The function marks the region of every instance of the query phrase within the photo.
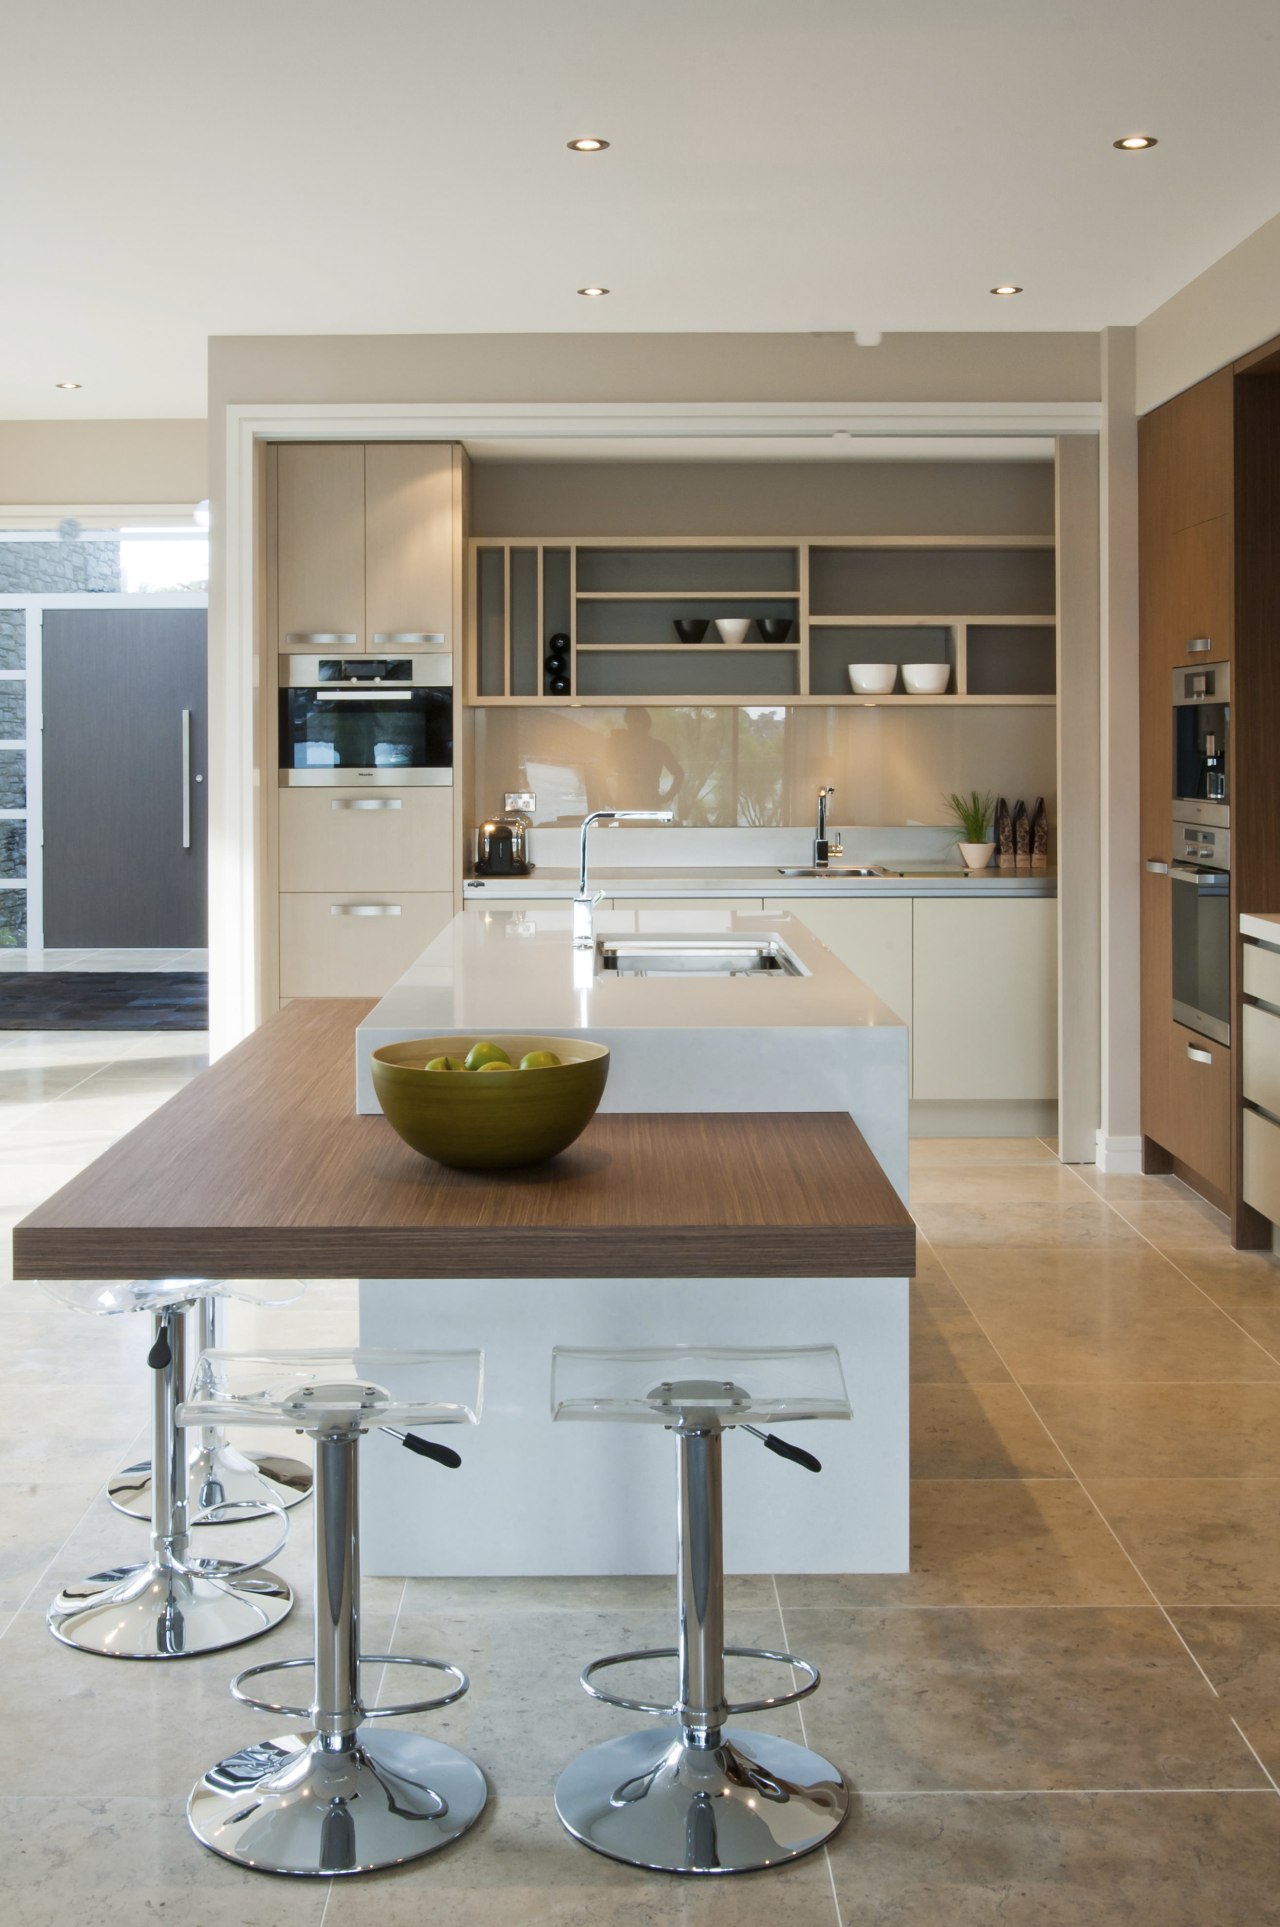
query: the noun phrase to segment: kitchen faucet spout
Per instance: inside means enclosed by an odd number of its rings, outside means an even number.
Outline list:
[[[581,825],[578,889],[573,901],[573,948],[588,949],[593,945],[593,909],[598,897],[589,893],[587,884],[588,832],[593,825],[603,822],[611,824],[628,821],[641,821],[654,823],[671,824],[675,818],[673,810],[620,810],[605,809],[592,812],[585,817]]]
[[[818,810],[816,834],[814,842],[813,861],[815,867],[822,868],[826,866],[830,856],[843,856],[843,844],[838,838],[833,844],[828,835],[828,817],[830,802],[834,795],[834,787],[827,785],[818,790]]]

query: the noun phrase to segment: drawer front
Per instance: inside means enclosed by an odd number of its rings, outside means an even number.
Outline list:
[[[453,882],[453,795],[451,790],[372,788],[366,790],[283,789],[279,794],[279,883],[283,892],[339,891],[408,892],[451,891]]]
[[[1245,993],[1256,997],[1280,1009],[1280,950],[1274,950],[1246,941],[1243,945],[1243,988]]]
[[[1165,1147],[1224,1196],[1231,1190],[1231,1050],[1171,1020],[1169,1027],[1169,1060],[1171,1133]]]
[[[453,917],[453,899],[449,893],[397,893],[364,890],[347,892],[283,893],[280,898],[280,993],[282,997],[353,996],[382,996]]]
[[[691,933],[718,927],[716,919],[724,913],[737,912],[760,914],[763,898],[691,897],[666,899],[611,897],[600,907],[630,913],[633,919],[628,929],[638,934]]]
[[[1242,1089],[1245,1097],[1280,1118],[1280,1017],[1252,1006],[1244,1005],[1242,1021],[1243,1054]]]
[[[1246,1110],[1243,1114],[1242,1148],[1243,1152],[1243,1193],[1245,1201],[1274,1222],[1280,1222],[1280,1127]]]

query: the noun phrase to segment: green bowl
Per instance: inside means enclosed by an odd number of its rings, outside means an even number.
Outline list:
[[[559,1066],[502,1073],[426,1071],[425,1065],[437,1055],[463,1059],[478,1038],[454,1035],[413,1040],[376,1049],[372,1056],[373,1085],[385,1117],[401,1138],[419,1153],[447,1166],[463,1169],[504,1169],[540,1163],[563,1151],[578,1138],[597,1110],[609,1073],[609,1049],[580,1038],[493,1034],[486,1039],[504,1048],[514,1064],[532,1050],[553,1050],[562,1060]]]

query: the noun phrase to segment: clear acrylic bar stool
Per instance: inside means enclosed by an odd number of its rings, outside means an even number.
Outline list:
[[[358,1440],[372,1427],[387,1430],[420,1455],[455,1469],[462,1461],[448,1446],[407,1434],[402,1427],[477,1423],[482,1397],[483,1355],[479,1352],[399,1352],[356,1349],[237,1354],[219,1351],[203,1355],[179,1420],[186,1426],[263,1422],[306,1432],[315,1440],[315,1581],[313,1654],[250,1667],[232,1682],[232,1696],[259,1711],[306,1721],[308,1730],[250,1744],[208,1769],[189,1797],[188,1816],[194,1835],[213,1851],[257,1871],[325,1876],[371,1871],[421,1857],[457,1839],[479,1816],[488,1800],[484,1774],[467,1756],[445,1744],[410,1733],[369,1734],[365,1722],[441,1708],[461,1698],[470,1688],[465,1671],[443,1660],[359,1651]],[[389,1706],[366,1706],[361,1695],[360,1665],[421,1667],[445,1674],[450,1688],[436,1697]],[[306,1706],[256,1698],[248,1684],[274,1671],[312,1669],[312,1697]]]
[[[176,1659],[221,1649],[259,1636],[280,1622],[292,1607],[292,1591],[283,1579],[263,1567],[284,1545],[288,1527],[281,1507],[270,1502],[224,1500],[200,1521],[249,1523],[272,1517],[279,1526],[279,1540],[256,1560],[244,1562],[198,1557],[192,1552],[186,1441],[177,1423],[178,1402],[188,1380],[188,1313],[200,1296],[215,1292],[253,1293],[251,1282],[230,1286],[211,1280],[170,1279],[124,1281],[41,1281],[46,1293],[77,1309],[101,1315],[146,1312],[152,1317],[153,1341],[147,1358],[151,1371],[151,1463],[157,1470],[150,1489],[151,1543],[147,1561],[114,1567],[65,1587],[47,1611],[48,1627],[62,1643],[105,1656],[136,1659]]]
[[[750,1423],[852,1417],[837,1350],[828,1346],[772,1350],[681,1347],[618,1351],[557,1348],[553,1354],[552,1409],[554,1419],[661,1425],[674,1432],[677,1448],[678,1645],[611,1655],[590,1663],[580,1676],[586,1692],[609,1704],[672,1723],[609,1740],[581,1754],[561,1774],[555,1792],[556,1811],[569,1833],[613,1859],[656,1870],[705,1875],[744,1872],[782,1864],[820,1847],[848,1815],[849,1792],[838,1767],[794,1742],[726,1724],[744,1713],[772,1710],[811,1695],[821,1682],[817,1666],[792,1654],[725,1646],[721,1442],[726,1428],[743,1427],[780,1455],[817,1472],[821,1466],[811,1455]],[[630,1662],[665,1658],[677,1660],[678,1694],[669,1705],[623,1697],[595,1684],[598,1672]],[[805,1676],[803,1685],[769,1698],[730,1703],[725,1692],[725,1655],[773,1661]]]
[[[311,1495],[312,1469],[308,1463],[284,1454],[245,1453],[230,1444],[221,1428],[206,1427],[193,1434],[188,1452],[189,1497],[193,1513],[201,1524],[215,1524],[243,1514],[226,1512],[227,1506],[292,1507]],[[251,1297],[262,1306],[280,1307],[294,1302],[307,1289],[305,1280],[257,1281],[213,1286],[196,1300],[193,1310],[196,1327],[193,1348],[195,1357],[217,1347],[218,1299],[223,1296]],[[123,1469],[107,1482],[108,1497],[116,1510],[136,1518],[150,1518],[152,1461],[145,1460]]]

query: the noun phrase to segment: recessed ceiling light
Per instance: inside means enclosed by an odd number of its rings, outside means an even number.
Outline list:
[[[56,388],[67,391],[80,389],[82,384],[77,381],[60,381],[55,384]]]
[[[1117,149],[1124,151],[1140,151],[1154,147],[1158,142],[1156,137],[1145,134],[1132,134],[1113,141],[1113,146]]]
[[[577,289],[577,293],[582,296],[593,298],[605,296],[610,293],[610,289],[600,286],[588,286]]]
[[[1002,296],[1014,296],[1023,292],[1022,287],[1014,284],[1000,284],[989,290],[993,295]]]
[[[571,151],[586,153],[598,152],[607,149],[610,145],[609,141],[600,137],[590,136],[583,136],[571,140],[566,144]]]

